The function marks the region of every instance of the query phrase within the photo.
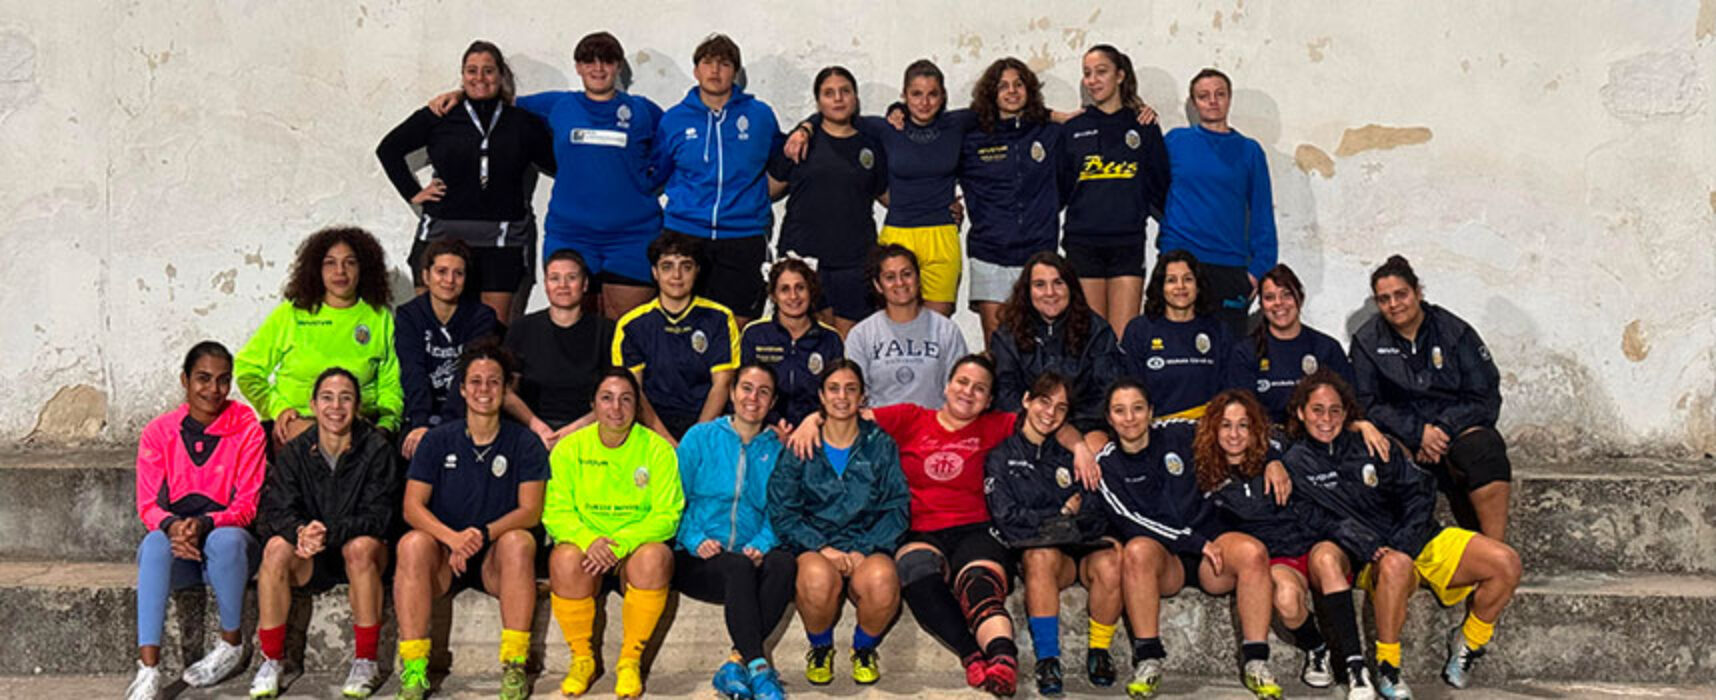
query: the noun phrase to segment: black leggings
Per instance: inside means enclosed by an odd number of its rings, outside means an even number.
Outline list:
[[[675,552],[674,588],[698,600],[724,605],[725,621],[733,646],[747,662],[764,657],[763,640],[779,623],[793,599],[796,574],[796,559],[791,555],[777,548],[764,555],[761,565],[757,567],[747,556],[732,552],[722,552],[707,560],[685,551]]]

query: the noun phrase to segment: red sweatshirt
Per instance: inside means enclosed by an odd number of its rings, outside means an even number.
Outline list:
[[[142,432],[138,448],[136,482],[136,504],[140,518],[149,530],[161,529],[169,519],[206,516],[214,527],[248,526],[255,515],[264,475],[265,434],[251,407],[231,401],[211,425],[202,427],[188,417],[188,407],[184,404],[152,421]]]
[[[905,474],[910,493],[910,530],[922,532],[987,521],[989,517],[984,489],[985,461],[990,450],[1012,434],[1017,417],[1015,413],[987,412],[959,431],[951,433],[941,426],[934,410],[911,404],[897,404],[873,409],[877,424],[895,440],[899,447],[901,467]]]

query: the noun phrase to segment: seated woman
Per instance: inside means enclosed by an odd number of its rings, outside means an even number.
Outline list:
[[[258,646],[264,658],[254,676],[250,692],[252,698],[277,696],[284,670],[286,626],[294,588],[316,593],[348,581],[355,647],[352,665],[342,690],[345,697],[366,698],[381,679],[376,657],[383,602],[382,578],[387,552],[385,541],[399,511],[398,470],[392,446],[380,432],[356,417],[361,400],[358,382],[350,372],[336,366],[323,372],[314,386],[312,404],[317,424],[279,450],[267,471],[256,530],[265,543],[257,581],[259,611],[257,624]]]
[[[944,384],[954,362],[966,354],[966,344],[959,328],[942,313],[926,313],[919,281],[919,266],[916,254],[903,245],[889,244],[872,251],[868,275],[874,290],[884,301],[884,307],[856,325],[846,337],[845,353],[869,380],[868,400],[871,407],[911,402],[932,409],[942,406]]]
[[[242,393],[265,421],[272,421],[273,446],[282,445],[311,427],[309,400],[314,380],[328,367],[343,367],[357,376],[364,401],[359,414],[389,434],[399,428],[403,399],[398,362],[394,347],[394,318],[390,310],[384,253],[374,236],[361,228],[333,228],[320,230],[300,244],[284,292],[286,300],[276,307],[235,357],[233,375]]]
[[[1350,347],[1357,398],[1370,418],[1409,448],[1414,461],[1434,473],[1460,527],[1479,530],[1495,541],[1505,541],[1512,467],[1502,435],[1495,429],[1502,401],[1499,389],[1500,374],[1478,332],[1450,311],[1424,301],[1418,277],[1405,257],[1395,254],[1371,274],[1371,287],[1379,313],[1354,334]]]
[[[1089,592],[1089,643],[1085,669],[1093,685],[1106,688],[1115,682],[1115,668],[1108,650],[1122,611],[1119,543],[1107,535],[1107,511],[1098,493],[1084,487],[1073,478],[1073,454],[1053,440],[1066,421],[1070,404],[1069,378],[1051,371],[1039,375],[1023,395],[1024,410],[1015,432],[988,454],[985,466],[987,501],[992,520],[1002,540],[1020,554],[1030,628],[1036,660],[1035,678],[1040,695],[1059,695],[1063,690],[1063,672],[1059,657],[1059,623],[1060,591],[1080,580]]]
[[[125,693],[130,700],[154,700],[168,683],[159,670],[161,640],[169,595],[173,590],[206,583],[213,588],[219,612],[221,638],[207,655],[184,670],[183,680],[192,687],[208,687],[237,671],[244,655],[240,627],[245,591],[257,554],[257,543],[247,530],[255,514],[263,480],[266,436],[250,407],[228,400],[232,382],[233,357],[225,347],[211,340],[194,345],[185,357],[181,377],[185,403],[150,422],[141,435],[137,452],[135,488],[137,511],[147,532],[138,549],[137,622],[139,670]]]
[[[615,322],[599,314],[584,314],[583,307],[591,280],[584,258],[576,250],[564,249],[550,253],[544,265],[544,286],[548,307],[523,316],[507,330],[505,345],[518,359],[520,367],[516,392],[508,392],[506,413],[535,432],[549,450],[577,427],[576,422],[590,413],[590,400],[603,368],[611,366]]]
[[[818,379],[828,363],[844,355],[844,345],[838,332],[811,316],[814,301],[822,294],[819,275],[800,259],[786,258],[774,262],[770,268],[768,289],[774,315],[749,323],[741,333],[741,362],[768,366],[778,381],[775,406],[769,415],[769,425],[784,419],[791,426],[818,409]]]
[[[727,630],[737,658],[722,665],[713,678],[714,687],[728,697],[777,700],[783,696],[778,675],[764,655],[764,639],[775,629],[792,600],[796,566],[793,555],[776,547],[776,538],[766,514],[768,484],[782,447],[776,432],[766,427],[765,419],[776,402],[775,375],[766,365],[746,364],[738,368],[732,398],[732,415],[691,427],[677,450],[680,481],[685,491],[685,511],[679,523],[674,568],[674,587],[693,598],[723,605]]]
[[[622,614],[623,642],[616,670],[615,695],[636,698],[643,693],[641,666],[642,653],[665,607],[673,568],[673,555],[667,543],[678,526],[685,503],[674,448],[665,439],[637,422],[640,391],[635,375],[622,368],[609,368],[603,372],[592,400],[596,422],[574,432],[558,443],[548,458],[553,472],[548,484],[542,522],[554,544],[549,561],[553,611],[571,650],[570,669],[560,688],[563,694],[577,696],[588,691],[596,669],[592,641],[597,595],[604,576],[617,574],[624,587]]]
[[[1022,398],[1037,376],[1052,371],[1068,377],[1068,396],[1080,397],[1066,421],[1083,432],[1100,431],[1104,426],[1101,406],[1094,400],[1118,374],[1121,357],[1113,330],[1102,317],[1094,313],[1084,297],[1084,290],[1070,264],[1054,251],[1043,251],[1029,257],[1000,316],[1000,325],[988,345],[997,369],[995,398],[997,410],[1016,412],[1022,409]]]
[[[1502,542],[1467,529],[1440,526],[1434,517],[1434,477],[1414,465],[1403,450],[1394,451],[1388,459],[1378,460],[1348,428],[1363,412],[1350,386],[1326,368],[1302,380],[1291,401],[1289,430],[1295,441],[1283,457],[1298,495],[1323,513],[1325,524],[1316,535],[1337,542],[1344,554],[1325,558],[1318,576],[1325,581],[1344,579],[1358,569],[1358,585],[1368,591],[1375,612],[1378,689],[1385,698],[1410,697],[1411,691],[1401,676],[1400,632],[1405,622],[1408,598],[1420,584],[1430,588],[1444,607],[1470,598],[1464,623],[1449,630],[1443,678],[1453,688],[1468,686],[1474,664],[1484,653],[1500,614],[1510,601],[1523,572],[1519,554]]]
[[[1160,255],[1148,284],[1143,314],[1127,324],[1120,346],[1125,373],[1148,390],[1156,413],[1165,419],[1200,417],[1208,400],[1225,387],[1229,379],[1226,368],[1231,352],[1231,338],[1226,324],[1212,313],[1215,300],[1202,292],[1206,285],[1196,257],[1182,250],[1173,250]]]
[[[402,427],[401,454],[408,460],[428,429],[445,421],[462,417],[464,413],[454,382],[458,360],[467,344],[496,334],[496,315],[487,305],[463,300],[467,271],[472,255],[470,248],[457,239],[442,239],[429,244],[420,258],[425,291],[396,309],[395,342],[404,400]]]
[[[769,479],[766,510],[781,551],[797,555],[796,604],[811,647],[807,655],[806,679],[816,686],[833,682],[833,627],[843,595],[852,601],[858,614],[852,644],[853,679],[862,685],[878,682],[881,673],[876,648],[884,631],[898,613],[901,586],[891,554],[908,523],[909,493],[894,441],[873,422],[859,418],[864,398],[864,376],[854,361],[840,358],[831,361],[821,378],[821,436],[806,457],[784,452]]]
[[[1250,337],[1234,341],[1228,386],[1253,391],[1265,410],[1267,418],[1274,428],[1282,431],[1287,421],[1286,403],[1300,379],[1322,367],[1328,367],[1347,380],[1352,380],[1352,367],[1339,341],[1302,323],[1301,310],[1305,300],[1305,291],[1295,272],[1285,264],[1279,264],[1266,273],[1259,282],[1259,302],[1262,320],[1253,330]]]
[[[1256,538],[1241,532],[1223,532],[1210,502],[1201,493],[1190,461],[1194,455],[1194,422],[1184,419],[1171,419],[1152,425],[1153,412],[1143,384],[1122,378],[1109,389],[1105,403],[1114,440],[1098,455],[1103,474],[1101,492],[1111,511],[1111,530],[1124,541],[1122,588],[1133,644],[1133,673],[1126,692],[1133,698],[1151,698],[1160,686],[1166,653],[1159,636],[1160,598],[1178,593],[1188,583],[1211,595],[1235,594],[1239,619],[1243,684],[1259,698],[1279,698],[1283,694],[1268,665],[1272,587],[1266,549]]]

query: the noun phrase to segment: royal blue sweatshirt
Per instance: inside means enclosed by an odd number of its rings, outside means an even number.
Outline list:
[[[1194,126],[1174,129],[1165,138],[1170,166],[1170,184],[1158,247],[1159,251],[1187,250],[1205,264],[1245,268],[1258,279],[1277,264],[1277,238],[1268,165],[1261,145],[1234,130],[1223,133]]]
[[[395,350],[399,359],[400,381],[404,395],[402,429],[407,431],[419,427],[431,427],[465,416],[465,406],[456,386],[458,358],[470,342],[496,334],[497,318],[487,305],[472,301],[461,302],[445,325],[435,315],[429,295],[424,292],[395,310]]]
[[[664,114],[657,129],[655,163],[657,174],[666,178],[665,228],[701,238],[728,239],[767,235],[773,222],[767,185],[766,168],[770,154],[785,145],[774,113],[768,105],[735,87],[721,111],[710,110],[701,100],[698,87],[692,87],[683,100]]]
[[[1169,161],[1162,134],[1157,124],[1138,125],[1136,112],[1124,109],[1109,115],[1092,105],[1064,125],[1065,135],[1062,160],[1063,201],[1066,207],[1064,234],[1068,240],[1106,245],[1133,242],[1143,244],[1147,217],[1155,216],[1160,223],[1169,185]]]
[[[517,106],[546,120],[553,139],[554,156],[559,166],[544,227],[546,239],[558,241],[613,236],[653,239],[661,230],[661,210],[656,193],[662,181],[651,173],[651,154],[662,110],[646,97],[619,92],[610,101],[591,100],[584,92],[554,91],[518,97]]]
[[[1059,231],[1059,183],[1063,128],[1053,123],[1030,123],[1015,118],[999,120],[992,133],[973,128],[965,133],[962,147],[958,182],[965,194],[971,225],[967,238],[968,253],[973,258],[1001,266],[1021,266],[1033,253],[1056,248]]]

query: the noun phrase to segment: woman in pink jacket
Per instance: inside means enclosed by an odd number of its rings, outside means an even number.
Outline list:
[[[137,510],[148,532],[139,548],[137,593],[139,669],[126,694],[130,700],[153,700],[166,684],[158,668],[166,608],[171,590],[206,583],[213,588],[219,612],[221,639],[205,657],[185,669],[182,680],[195,688],[213,685],[236,671],[243,657],[240,627],[245,588],[258,557],[258,543],[247,530],[255,514],[264,474],[265,434],[251,408],[228,400],[232,382],[232,354],[221,344],[207,340],[194,346],[185,357],[181,379],[186,402],[151,422],[143,431],[138,449],[136,481]]]

